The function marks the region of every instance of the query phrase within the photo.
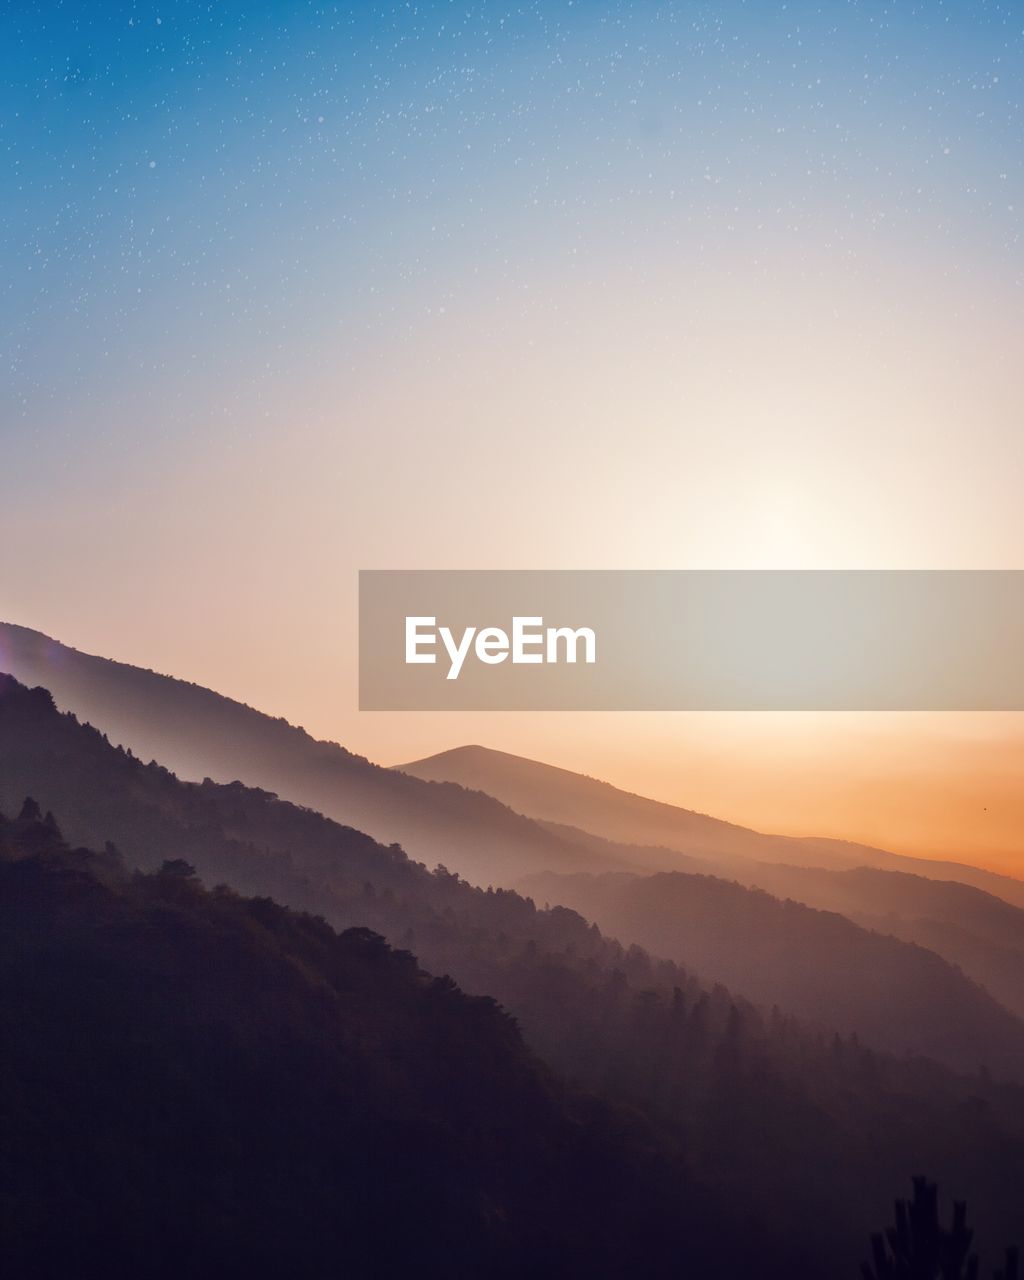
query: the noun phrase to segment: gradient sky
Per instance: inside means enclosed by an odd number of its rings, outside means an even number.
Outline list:
[[[1020,717],[376,716],[356,712],[354,604],[359,567],[1024,567],[1021,212],[1024,208],[1024,16],[1017,5],[940,3],[772,4],[600,3],[218,4],[8,4],[2,22],[0,615],[86,649],[198,680],[390,763],[471,740],[538,756],[705,810],[779,830],[825,832],[1024,869],[1024,730]]]

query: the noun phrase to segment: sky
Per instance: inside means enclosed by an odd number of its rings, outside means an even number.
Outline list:
[[[1024,16],[1018,6],[986,3],[416,3],[19,4],[0,18],[0,443],[0,615],[84,649],[197,680],[390,764],[471,740],[537,757],[766,829],[834,834],[1024,871],[1024,723],[1019,716],[396,715],[356,710],[356,572],[361,568],[1023,568],[1022,275]]]

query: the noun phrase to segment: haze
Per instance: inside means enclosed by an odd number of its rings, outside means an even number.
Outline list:
[[[1020,429],[1021,32],[1008,15],[961,5],[902,14],[886,6],[790,6],[760,17],[733,3],[699,17],[679,7],[528,6],[496,24],[488,11],[397,10],[387,32],[354,14],[248,12],[228,3],[190,32],[173,14],[132,24],[113,6],[20,15],[23,56],[4,69],[5,309],[0,543],[5,549],[0,615],[85,649],[195,680],[389,763],[474,741],[600,776],[621,786],[770,830],[837,835],[1024,872],[1024,731],[1019,717],[360,716],[355,709],[355,571],[375,567],[1022,567],[1024,442]]]

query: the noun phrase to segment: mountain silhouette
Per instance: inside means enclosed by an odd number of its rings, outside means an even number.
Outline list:
[[[979,1231],[988,1239],[1013,1239],[1024,1167],[1024,1089],[983,1073],[959,1074],[923,1057],[902,1059],[878,1052],[859,1039],[808,1028],[778,1010],[763,1011],[723,986],[705,987],[680,965],[608,938],[576,912],[561,906],[544,911],[513,891],[477,889],[444,869],[430,872],[401,851],[257,788],[234,784],[185,783],[157,763],[147,764],[55,707],[50,693],[0,678],[0,811],[18,812],[25,794],[35,797],[32,821],[56,813],[71,843],[101,848],[111,840],[128,867],[188,880],[191,866],[205,880],[323,916],[335,930],[368,929],[416,956],[426,972],[450,975],[468,995],[493,997],[514,1016],[530,1049],[568,1080],[644,1117],[681,1154],[695,1203],[706,1203],[709,1228],[742,1217],[741,1239],[759,1241],[761,1274],[825,1279],[841,1273],[910,1173],[922,1167],[977,1205]]]
[[[1024,1081],[1024,1022],[1010,1013],[985,990],[931,950],[861,926],[835,912],[818,910],[719,878],[681,873],[666,873],[645,877],[622,874],[558,876],[549,874],[526,878],[520,887],[536,899],[570,905],[616,937],[682,963],[706,982],[720,982],[763,1006],[777,1005],[806,1021],[856,1033],[872,1045],[893,1051],[922,1053],[958,1067],[972,1069],[982,1065]]]
[[[395,768],[407,775],[429,780],[453,782],[496,797],[518,812],[546,822],[574,827],[621,845],[658,847],[709,860],[719,874],[750,872],[749,860],[842,870],[865,866],[899,871],[973,885],[1024,909],[1024,881],[961,863],[911,857],[855,843],[826,838],[767,835],[699,813],[623,791],[607,783],[557,767],[480,746],[464,746]]]
[[[388,842],[400,841],[414,857],[433,863],[440,861],[480,884],[505,882],[508,868],[524,873],[533,870],[590,870],[596,857],[565,834],[550,832],[496,800],[453,785],[430,783],[380,767],[334,743],[315,740],[302,729],[189,682],[81,653],[28,629],[0,622],[0,668],[25,684],[47,687],[61,708],[71,711],[144,759],[158,759],[182,777],[227,782],[239,779],[275,792]],[[602,869],[615,869],[626,865],[610,857]]]
[[[366,928],[337,933],[322,920],[220,888],[209,893],[181,859],[146,875],[130,874],[116,854],[68,848],[52,818],[44,824],[29,807],[17,821],[0,818],[0,1032],[2,1036],[0,1267],[17,1280],[323,1277],[619,1276],[635,1266],[648,1276],[677,1276],[681,1265],[724,1278],[756,1263],[761,1241],[738,1232],[739,1215],[692,1184],[677,1153],[642,1120],[564,1085],[528,1053],[513,1020],[488,998],[471,999]]]
[[[935,951],[986,987],[1007,1008],[1024,1018],[1024,910],[980,889],[951,881],[933,880],[923,876],[864,867],[843,871],[791,867],[780,864],[759,864],[743,881],[783,898],[790,898],[827,911],[838,912],[869,929],[906,940]]]
[[[241,778],[365,831],[385,843],[400,842],[411,855],[428,863],[441,862],[478,884],[507,884],[534,872],[699,871],[756,883],[759,862],[841,869],[874,866],[973,885],[1024,908],[1024,882],[966,865],[908,857],[835,840],[765,835],[722,820],[637,796],[583,775],[481,747],[461,747],[400,768],[386,769],[333,743],[316,740],[300,728],[194,684],[78,651],[33,630],[0,622],[0,667],[25,684],[49,688],[61,709],[68,709],[144,759],[157,759],[183,777],[229,782]]]
[[[471,787],[488,788],[511,806],[531,815],[544,829],[591,850],[597,871],[613,862],[637,870],[682,871],[719,877],[824,910],[840,912],[864,927],[933,950],[981,984],[1014,1014],[1024,1017],[1024,884],[1012,878],[959,864],[905,857],[842,842],[765,836],[635,795],[572,772],[473,745],[402,767],[417,776],[450,779]],[[674,840],[675,847],[643,845],[640,840]],[[551,818],[553,814],[580,824],[573,828]]]

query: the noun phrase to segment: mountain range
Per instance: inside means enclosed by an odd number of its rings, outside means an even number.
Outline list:
[[[612,842],[645,847],[648,862],[653,848],[696,856],[722,873],[750,874],[750,861],[842,870],[864,867],[897,871],[972,885],[1024,909],[1024,881],[964,863],[913,857],[837,839],[769,835],[679,807],[626,792],[607,783],[557,767],[478,746],[464,746],[397,767],[402,773],[427,780],[453,783],[497,797],[517,811],[548,823],[578,828]]]
[[[523,1043],[504,1042],[512,1058],[546,1063],[568,1124],[594,1106],[598,1133],[623,1130],[623,1145],[609,1139],[602,1158],[654,1197],[651,1259],[689,1249],[707,1261],[703,1274],[747,1274],[752,1264],[701,1243],[694,1219],[665,1200],[667,1185],[680,1187],[714,1235],[751,1243],[763,1275],[838,1276],[911,1173],[924,1170],[972,1201],[981,1235],[997,1242],[1020,1234],[1024,1140],[1019,969],[1020,910],[1010,902],[1016,881],[994,876],[1005,897],[946,878],[835,861],[819,867],[776,861],[779,848],[818,846],[754,833],[637,797],[531,762],[514,763],[514,774],[544,774],[551,798],[508,789],[497,798],[463,785],[384,768],[199,687],[75,652],[30,631],[0,628],[0,665],[41,688],[0,676],[0,811],[19,813],[57,862],[76,856],[42,812],[53,811],[70,845],[100,850],[77,863],[136,910],[133,868],[161,893],[204,893],[191,870],[220,897],[246,895],[318,917],[334,932],[369,930],[386,950],[410,953],[421,974],[449,976],[466,998],[499,1002]],[[508,1188],[509,1257],[529,1258],[536,1241],[517,1188]],[[500,1237],[475,1220],[467,1236],[470,1272]],[[511,758],[473,748],[462,753],[499,774]],[[662,1233],[664,1214],[688,1224],[684,1239]],[[588,814],[581,799],[595,786],[605,807]],[[690,840],[663,841],[693,819]],[[121,955],[127,967],[145,929]],[[468,1169],[478,1158],[461,1137]]]
[[[3,1033],[0,1259],[8,1276],[168,1280],[172,1277],[407,1275],[453,1278],[586,1275],[613,1277],[636,1265],[652,1277],[677,1275],[680,1265],[723,1279],[755,1263],[759,1240],[738,1233],[727,1203],[712,1204],[688,1179],[677,1151],[641,1119],[563,1084],[527,1052],[513,1020],[488,998],[470,998],[368,929],[332,930],[323,920],[227,890],[205,891],[187,863],[173,859],[147,875],[131,874],[117,854],[67,846],[55,821],[29,801],[15,820],[0,818],[0,1023]]]
[[[646,873],[680,871],[719,878],[825,911],[838,912],[867,929],[935,951],[986,988],[1013,1013],[1024,1017],[1024,882],[980,868],[942,861],[907,857],[840,841],[768,836],[629,793],[572,772],[480,747],[465,747],[401,767],[416,777],[456,782],[469,788],[485,786],[550,832],[589,848],[595,860],[590,873],[629,869]],[[548,895],[553,891],[527,874],[515,883]],[[700,963],[694,951],[689,963]]]
[[[300,728],[192,683],[82,652],[30,629],[0,622],[0,668],[26,684],[49,688],[57,703],[145,759],[157,759],[183,777],[227,782],[239,779],[274,791],[387,842],[399,842],[416,859],[442,863],[478,884],[507,883],[511,873],[696,870],[755,884],[761,863],[843,870],[866,866],[970,885],[1024,909],[1024,881],[965,864],[909,857],[833,839],[766,835],[723,820],[628,793],[598,780],[494,750],[470,745],[388,770],[334,743],[316,740]]]
[[[928,948],[858,924],[835,911],[819,910],[720,878],[676,872],[643,877],[623,873],[532,876],[518,886],[539,901],[570,905],[615,937],[686,965],[705,982],[720,982],[764,1007],[780,1006],[807,1022],[856,1033],[870,1044],[893,1051],[921,1053],[962,1068],[984,1067],[1024,1081],[1024,1022],[1001,1005],[986,989]]]
[[[302,729],[189,682],[82,653],[25,628],[0,623],[0,668],[26,684],[50,689],[58,705],[94,725],[144,759],[157,759],[183,777],[228,782],[240,779],[278,793],[365,832],[386,843],[399,842],[418,860],[443,863],[479,884],[502,883],[510,866],[522,870],[592,870],[596,856],[567,835],[549,831],[497,800],[452,784],[427,782],[383,768],[337,744],[314,739]],[[612,856],[600,860],[606,869],[621,869],[625,864]]]
[[[706,987],[679,965],[609,939],[577,913],[560,905],[544,911],[510,890],[476,888],[443,868],[431,873],[399,849],[243,783],[186,783],[155,762],[146,764],[96,730],[57,710],[48,691],[0,681],[0,811],[18,813],[24,795],[59,816],[70,843],[99,848],[150,875],[167,863],[193,866],[204,881],[323,916],[334,929],[366,928],[414,955],[426,972],[451,976],[467,994],[493,997],[516,1018],[529,1049],[568,1080],[614,1105],[633,1108],[684,1154],[686,1176],[724,1222],[742,1206],[742,1239],[760,1241],[764,1273],[827,1278],[860,1247],[866,1224],[883,1220],[889,1200],[915,1168],[926,1168],[976,1204],[979,1229],[991,1240],[1012,1239],[1019,1219],[1019,1187],[1024,1176],[1024,1089],[983,1073],[956,1074],[925,1057],[899,1058],[876,1052],[858,1037],[809,1028],[779,1010],[763,1011],[720,984]]]

